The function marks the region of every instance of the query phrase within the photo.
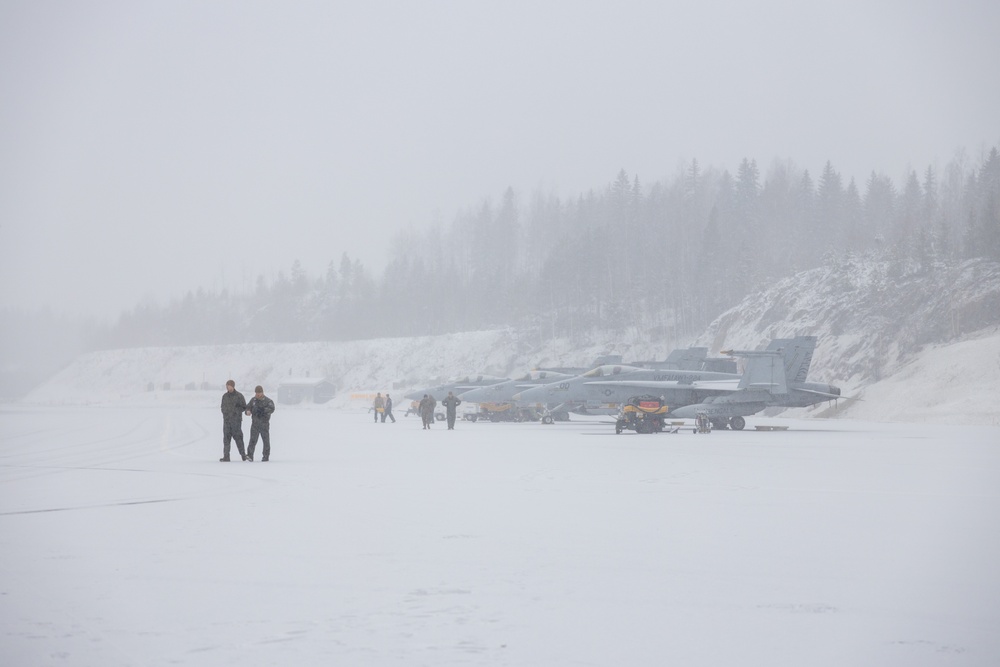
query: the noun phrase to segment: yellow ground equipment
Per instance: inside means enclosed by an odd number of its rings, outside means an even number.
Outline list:
[[[616,422],[616,434],[620,434],[624,430],[633,430],[639,433],[654,433],[663,431],[665,422],[665,415],[670,409],[659,397],[644,395],[629,398]]]
[[[487,403],[480,403],[477,418],[491,421],[492,422],[512,422],[535,421],[539,421],[539,414],[535,409],[518,407],[511,403]]]

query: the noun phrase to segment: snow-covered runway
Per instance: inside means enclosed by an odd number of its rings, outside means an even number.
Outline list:
[[[272,425],[272,462],[221,464],[221,414],[214,408],[97,408],[5,409],[0,413],[0,661],[6,665],[734,665],[993,665],[1000,657],[1000,428],[751,419],[753,424],[786,423],[791,430],[614,436],[612,426],[591,421],[557,425],[468,423],[422,431],[418,420],[397,415],[398,424],[373,424],[369,414],[278,407]]]

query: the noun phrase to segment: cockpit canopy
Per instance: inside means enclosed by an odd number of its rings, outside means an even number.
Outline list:
[[[549,378],[557,379],[566,377],[566,374],[547,370],[531,370],[522,377],[518,378],[519,383],[528,381],[535,382]]]
[[[593,378],[608,377],[625,373],[641,370],[637,367],[625,365],[602,365],[591,370],[585,373],[583,377]]]
[[[482,384],[491,382],[496,383],[503,382],[506,378],[499,377],[488,375],[479,375],[477,376],[466,376],[452,380],[449,384]]]

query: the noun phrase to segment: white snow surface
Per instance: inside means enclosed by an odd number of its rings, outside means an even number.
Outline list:
[[[460,422],[452,432],[439,423],[425,432],[414,417],[377,425],[365,410],[279,407],[272,420],[272,461],[221,463],[220,389],[207,406],[8,406],[0,409],[0,626],[3,665],[566,665],[987,666],[1000,661],[1000,530],[1000,427],[755,417],[750,423],[787,426],[789,430],[615,436],[611,425],[593,417],[552,425]]]

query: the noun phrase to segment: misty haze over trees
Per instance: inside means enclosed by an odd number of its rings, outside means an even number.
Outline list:
[[[888,259],[900,276],[930,271],[978,256],[1000,261],[1000,154],[995,146],[978,165],[959,155],[939,173],[930,167],[899,184],[873,171],[864,183],[846,182],[829,162],[817,176],[783,161],[772,164],[765,176],[754,159],[744,159],[735,173],[702,168],[695,159],[669,181],[646,184],[623,171],[605,188],[565,200],[537,191],[524,200],[509,188],[497,202],[487,201],[457,214],[450,227],[411,231],[394,238],[388,266],[379,280],[346,253],[321,276],[309,276],[297,262],[270,281],[259,275],[253,290],[246,293],[196,291],[163,307],[145,304],[123,314],[117,324],[97,335],[96,346],[113,347],[333,340],[424,335],[508,326],[537,328],[543,335],[570,336],[596,326],[613,329],[635,327],[672,341],[699,333],[716,316],[748,295],[792,273],[846,257]]]
[[[606,188],[565,199],[537,191],[525,199],[509,189],[499,198],[459,212],[449,226],[410,231],[393,239],[390,261],[379,279],[345,252],[320,276],[309,275],[297,262],[270,280],[261,275],[247,293],[194,291],[166,305],[144,303],[124,313],[113,326],[77,325],[53,313],[4,313],[3,342],[33,359],[29,367],[4,371],[6,385],[31,384],[88,349],[415,336],[511,326],[535,330],[542,337],[572,337],[593,328],[642,331],[647,336],[679,344],[700,334],[715,317],[747,296],[799,271],[846,259],[889,261],[896,278],[937,271],[978,256],[1000,262],[1000,154],[995,146],[977,165],[960,155],[939,172],[929,167],[900,184],[874,171],[864,183],[846,182],[829,162],[818,176],[785,162],[774,162],[764,176],[755,160],[745,159],[734,174],[689,163],[670,180],[648,184],[622,170]]]

